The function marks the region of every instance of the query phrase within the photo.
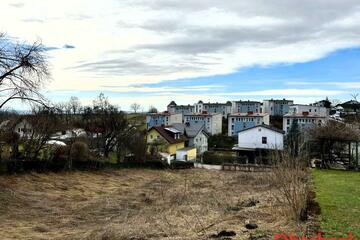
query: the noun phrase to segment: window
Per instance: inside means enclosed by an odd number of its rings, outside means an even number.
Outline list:
[[[153,135],[150,135],[150,139],[153,139]]]
[[[262,137],[262,144],[267,144],[267,137]]]

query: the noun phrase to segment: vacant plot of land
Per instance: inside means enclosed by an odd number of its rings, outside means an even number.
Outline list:
[[[134,239],[208,239],[211,234],[215,234],[222,230],[231,230],[236,232],[234,239],[249,239],[250,234],[272,236],[273,232],[286,231],[301,231],[299,227],[282,214],[282,206],[277,205],[270,193],[267,178],[261,173],[250,173],[197,170],[168,171],[136,169],[126,169],[122,170],[110,170],[95,172],[79,172],[36,174],[28,174],[20,176],[0,176],[0,239]],[[257,224],[259,228],[255,230],[248,230],[243,226],[250,221]]]
[[[321,221],[322,229],[325,233],[326,236],[338,237],[347,236],[347,232],[353,232],[355,239],[360,239],[360,173],[358,172],[339,171],[331,170],[315,170],[313,173],[316,189],[317,199],[321,207]]]

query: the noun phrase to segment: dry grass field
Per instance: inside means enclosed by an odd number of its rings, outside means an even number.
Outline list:
[[[145,239],[209,239],[211,235],[223,230],[231,230],[236,232],[234,239],[249,239],[250,235],[257,236],[269,235],[269,240],[274,232],[285,231],[300,232],[302,227],[289,220],[282,208],[270,194],[271,190],[263,173],[250,173],[215,171],[195,169],[174,171],[135,169],[123,169],[121,170],[108,170],[93,172],[72,172],[39,174],[35,173],[16,176],[0,176],[0,239],[68,239],[74,240],[78,239],[95,240],[130,239],[134,240]],[[254,230],[248,230],[243,226],[250,221],[257,224],[258,228]],[[256,206],[251,206],[249,199],[258,200]]]

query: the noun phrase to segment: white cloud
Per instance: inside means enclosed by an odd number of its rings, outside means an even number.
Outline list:
[[[21,1],[1,0],[0,30],[21,40],[34,41],[41,38],[47,46],[61,47],[68,44],[76,47],[72,49],[62,49],[49,52],[53,76],[53,82],[47,87],[51,90],[104,90],[104,86],[119,86],[113,90],[123,92],[133,89],[132,84],[157,83],[163,81],[231,73],[245,67],[255,65],[266,66],[279,63],[298,63],[318,59],[335,50],[360,45],[360,30],[359,26],[360,2],[356,0],[325,0],[283,1],[252,0],[242,1],[225,0],[221,1],[193,0],[107,0],[99,1],[77,0],[52,1],[44,0],[25,0]],[[337,92],[296,90],[297,95],[339,94]],[[142,91],[157,91],[165,94],[169,89],[143,89]],[[278,92],[270,91],[260,93],[269,95]],[[239,97],[244,93],[236,93]]]

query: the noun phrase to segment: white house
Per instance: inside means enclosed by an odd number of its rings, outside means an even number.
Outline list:
[[[187,124],[191,125],[200,123],[204,124],[205,128],[206,131],[211,135],[219,134],[222,133],[222,113],[215,113],[204,112],[200,113],[184,114],[184,123]]]
[[[14,129],[16,133],[18,133],[21,138],[26,137],[30,137],[33,132],[33,128],[30,122],[25,119],[23,119],[15,125]]]
[[[245,129],[239,132],[238,133],[238,144],[237,149],[256,149],[277,150],[283,150],[284,144],[284,131],[278,129],[267,125],[259,125],[251,128]]]

